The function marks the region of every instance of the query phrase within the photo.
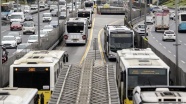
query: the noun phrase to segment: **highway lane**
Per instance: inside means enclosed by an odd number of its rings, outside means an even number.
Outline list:
[[[49,24],[49,22],[44,22],[43,24],[42,19],[42,14],[45,13],[49,12],[49,10],[41,12],[40,13],[40,29],[44,28],[42,27]],[[29,35],[32,35],[30,34],[23,35],[23,32],[21,31],[17,31],[21,33],[22,39],[22,43],[27,43],[27,42]],[[10,32],[10,25],[4,26],[4,29],[1,29],[5,31],[2,31],[2,36],[9,34],[7,33]],[[38,14],[36,13],[37,14],[33,14],[34,22],[36,26],[35,25],[36,29],[36,33],[38,30]],[[9,53],[9,56],[12,56],[13,54],[16,50],[17,49],[7,49]],[[53,17],[52,20],[57,20],[58,18],[57,17]],[[59,21],[62,22],[62,20]]]
[[[158,50],[162,50],[161,51],[164,55],[168,57],[174,62],[175,62],[176,54],[176,47],[174,46],[175,42],[169,41],[162,41],[162,39],[163,33],[159,32],[155,32],[154,29],[154,25],[153,25],[150,30],[150,36],[148,38],[150,43],[151,43],[154,47],[155,45]],[[179,45],[178,50],[179,66],[186,71],[185,66],[186,68],[186,55],[185,57],[186,49],[186,44],[185,33],[178,33],[178,44],[180,44],[182,45]],[[170,29],[176,31],[175,28],[176,24],[175,26],[175,21],[171,20],[170,23]]]
[[[98,35],[100,31],[104,26],[104,25],[112,23],[114,23],[119,20],[119,21],[123,19],[123,15],[102,15],[96,14],[92,17],[94,17],[93,21],[94,23],[93,22],[93,26],[90,30],[89,28],[89,40],[90,44],[82,45],[65,46],[63,43],[58,47],[55,49],[59,49],[62,50],[67,51],[67,52],[69,55],[69,64],[75,63],[79,64],[82,60],[82,57],[86,57],[86,52],[90,51],[87,49],[93,50],[93,48],[91,44],[92,44],[94,38],[98,38]],[[101,41],[103,42],[103,40],[101,37]],[[103,35],[104,34],[100,35],[103,36]]]

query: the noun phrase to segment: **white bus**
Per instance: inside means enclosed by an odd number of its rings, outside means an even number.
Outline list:
[[[186,31],[186,10],[185,12],[179,13],[178,16],[179,23],[178,28],[178,32],[181,32]]]
[[[90,10],[84,9],[78,9],[77,17],[83,18],[87,18],[89,22],[88,27],[90,27],[91,29],[92,25],[92,14]]]
[[[186,87],[184,86],[138,86],[134,88],[133,93],[133,104],[186,104]]]
[[[0,88],[0,104],[38,104],[39,99],[39,95],[38,97],[37,94],[38,90],[33,88],[11,88],[7,87],[5,88]]]
[[[135,86],[145,86],[164,85],[169,85],[169,77],[170,71],[169,73],[170,68],[149,48],[143,49],[138,49],[133,48],[129,49],[117,50],[116,71],[116,79],[118,87],[118,89],[121,101],[122,104],[131,104],[132,102],[132,92]]]
[[[54,89],[54,87],[61,69],[63,68],[63,65],[66,59],[67,59],[65,51],[57,50],[41,50],[37,51],[31,51],[21,58],[17,60],[15,60],[13,64],[10,67],[10,72],[9,85],[10,87],[29,88],[36,88],[38,89],[38,93],[39,95],[43,94],[44,96],[44,100],[45,104],[49,101],[51,94]]]
[[[78,18],[70,18],[66,21],[65,26],[65,31],[63,36],[64,36],[65,41],[66,45],[71,44],[86,44],[88,40],[88,22],[87,18],[80,18],[76,17]]]
[[[119,50],[129,48],[134,48],[134,31],[125,26],[121,25],[105,25],[104,30],[104,49],[105,53],[109,60],[110,59],[115,59],[117,55],[117,50]]]

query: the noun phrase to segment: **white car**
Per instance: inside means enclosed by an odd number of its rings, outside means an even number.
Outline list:
[[[17,42],[17,44],[22,43],[22,38],[20,33],[18,32],[9,32],[7,36],[14,36],[16,38]]]
[[[47,31],[40,30],[40,37],[47,37],[49,32]],[[38,34],[38,33],[39,32],[35,33]]]
[[[167,40],[171,40],[175,41],[176,40],[176,36],[174,31],[172,30],[165,30],[162,38],[163,41]]]
[[[46,25],[43,27],[43,31],[48,33],[52,31],[54,29],[52,25]]]
[[[17,42],[16,37],[12,36],[3,36],[2,41],[2,45],[6,47],[7,48],[16,48],[17,46]]]
[[[30,6],[26,5],[25,7],[24,5],[24,13],[30,13]]]
[[[144,34],[145,36],[145,24],[139,24],[134,28],[137,33],[140,34]],[[146,34],[148,37],[148,28],[146,28]]]
[[[175,14],[176,13],[172,12],[170,14],[170,19],[173,20],[175,19]]]
[[[21,45],[20,43],[17,47],[17,49],[15,53],[19,53],[22,52],[26,53],[30,51],[31,51],[31,46],[30,48],[31,44],[29,43],[22,43]]]
[[[35,10],[38,9],[38,5],[34,4],[30,6],[31,10]]]
[[[38,41],[38,35],[30,35],[28,39],[27,43],[37,43]]]
[[[36,29],[35,26],[35,25],[33,21],[27,21],[23,23],[23,28],[22,26],[23,34],[30,33],[35,34]]]
[[[43,13],[43,20],[42,18],[43,22],[48,21],[48,22],[52,21],[52,14],[50,13]]]
[[[153,16],[146,16],[146,23],[149,23],[153,24],[154,22]]]

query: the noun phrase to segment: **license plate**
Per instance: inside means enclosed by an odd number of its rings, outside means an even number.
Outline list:
[[[76,42],[80,39],[73,39],[73,42]]]

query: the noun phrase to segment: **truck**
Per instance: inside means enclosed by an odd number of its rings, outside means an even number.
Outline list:
[[[168,30],[169,28],[169,22],[170,20],[169,15],[169,11],[164,11],[160,12],[156,12],[155,15],[155,32],[157,32],[159,30]]]

